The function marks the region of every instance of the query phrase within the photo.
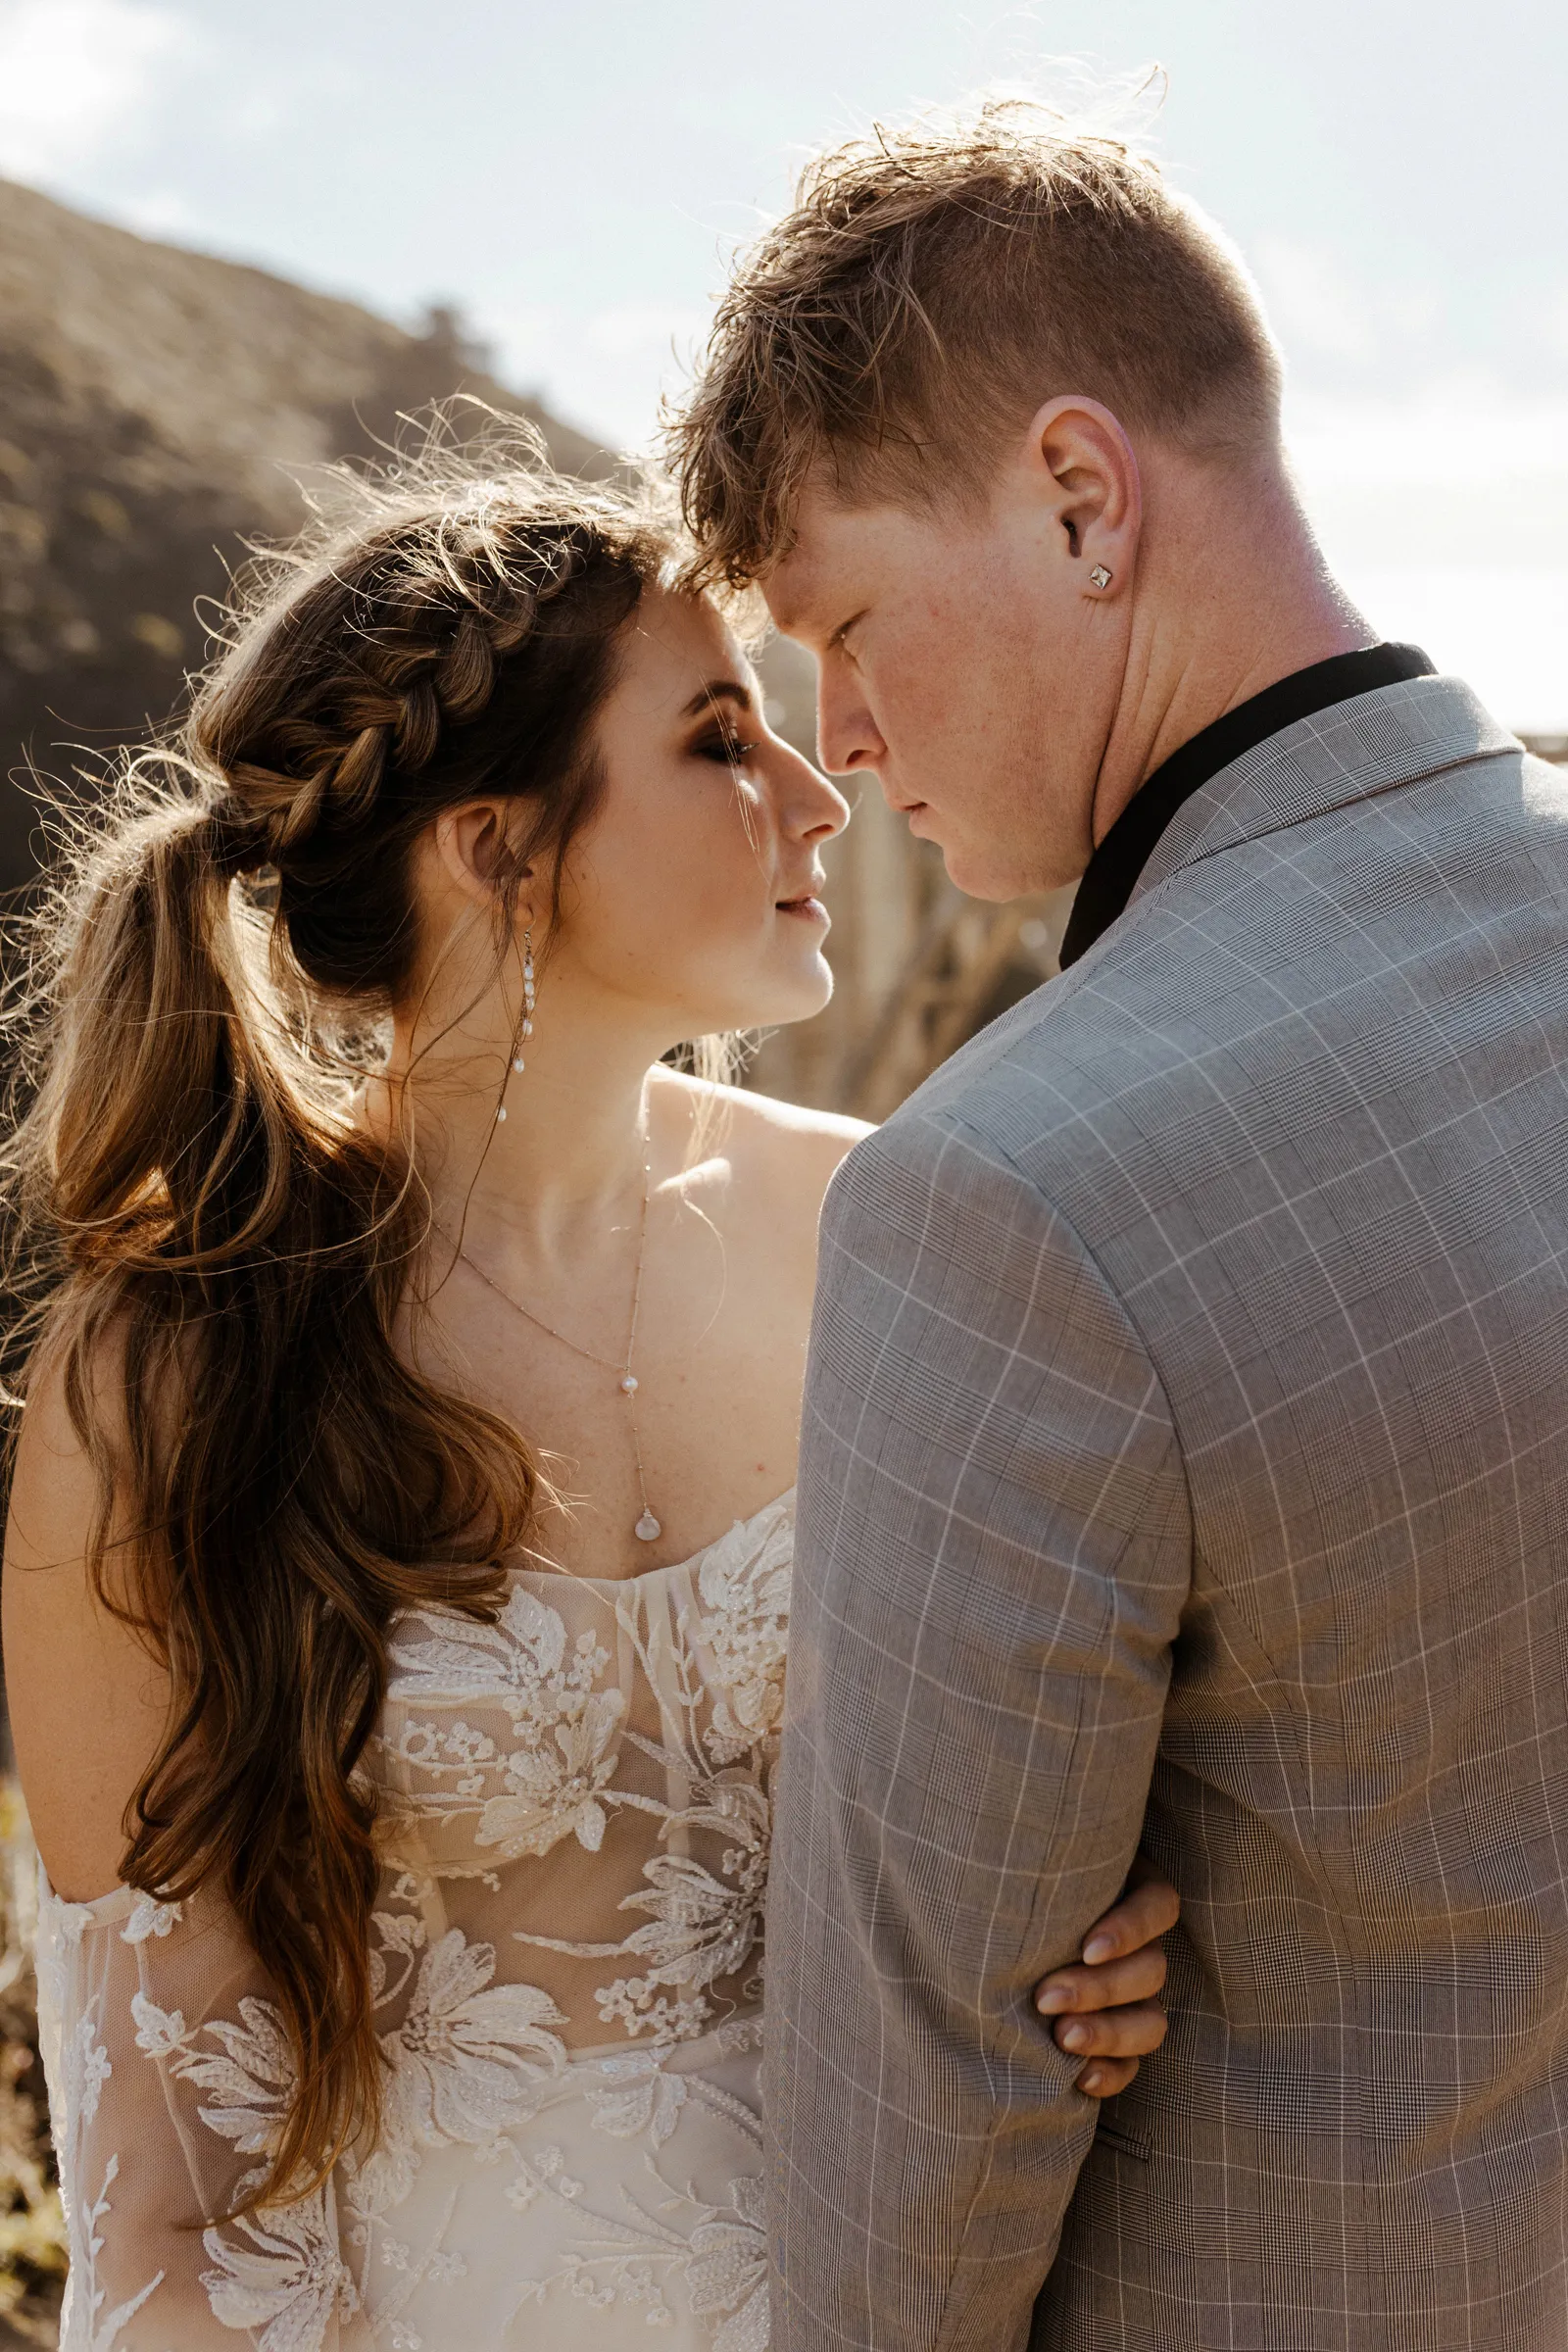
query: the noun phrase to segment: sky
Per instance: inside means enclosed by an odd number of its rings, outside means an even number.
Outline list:
[[[0,0],[0,171],[142,232],[256,263],[412,321],[432,300],[457,303],[508,380],[617,446],[648,441],[662,391],[679,388],[733,252],[785,205],[795,172],[820,145],[989,87],[1021,88],[1125,126],[1234,236],[1256,277],[1288,361],[1288,439],[1330,557],[1374,623],[1470,677],[1507,723],[1568,735],[1568,11],[1559,0],[1038,0],[1026,8],[903,0]]]

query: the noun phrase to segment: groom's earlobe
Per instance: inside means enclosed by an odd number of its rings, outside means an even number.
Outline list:
[[[1115,416],[1101,403],[1085,396],[1065,395],[1045,404],[1030,423],[1028,461],[1040,493],[1053,508],[1069,563],[1078,567],[1078,586],[1089,601],[1103,602],[1130,576],[1142,521],[1142,475],[1131,440]]]

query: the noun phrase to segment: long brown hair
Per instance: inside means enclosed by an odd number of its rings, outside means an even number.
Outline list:
[[[127,1813],[123,1880],[172,1901],[220,1886],[267,1971],[296,2056],[295,2093],[258,2201],[295,2193],[378,2121],[380,2083],[367,1954],[377,1874],[372,1796],[357,1766],[384,1699],[389,1624],[403,1607],[435,1599],[481,1618],[501,1604],[505,1555],[528,1537],[538,1483],[527,1444],[504,1419],[423,1378],[395,1344],[428,1212],[410,1154],[377,1147],[354,1121],[354,1089],[367,1049],[417,967],[410,851],[437,811],[487,792],[515,793],[533,819],[523,858],[554,867],[595,803],[591,723],[613,676],[618,636],[670,553],[662,527],[627,500],[562,482],[525,451],[499,468],[444,451],[340,489],[333,513],[235,604],[225,651],[197,690],[176,739],[131,760],[76,836],[31,927],[35,977],[4,1175],[14,1229],[13,1287],[33,1302],[12,1339],[24,1369],[46,1349],[101,1481],[90,1570],[100,1598],[152,1642],[172,1682],[170,1725]],[[503,890],[497,905],[498,954],[513,912]]]

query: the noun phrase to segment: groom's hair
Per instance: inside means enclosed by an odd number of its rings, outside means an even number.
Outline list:
[[[1254,290],[1242,265],[1208,221],[1165,185],[1157,167],[1110,137],[1078,135],[1035,104],[992,101],[963,123],[876,132],[817,159],[802,176],[795,206],[743,259],[721,303],[694,393],[668,428],[701,580],[753,581],[788,551],[794,508],[807,473],[819,466],[833,494],[848,503],[883,498],[931,508],[982,492],[1009,439],[1048,398],[1073,392],[1102,401],[1126,426],[1213,459],[1245,458],[1278,440],[1281,367]]]

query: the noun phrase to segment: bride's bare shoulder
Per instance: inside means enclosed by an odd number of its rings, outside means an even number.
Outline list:
[[[752,1188],[771,1190],[775,1184],[789,1198],[817,1203],[844,1156],[872,1130],[865,1122],[743,1089],[720,1085],[662,1067],[657,1074],[660,1112],[683,1123],[700,1158],[720,1155],[729,1161],[736,1179]]]
[[[13,1744],[37,1843],[55,1888],[70,1899],[90,1899],[114,1886],[125,1842],[124,1818],[129,1800],[162,1737],[168,1709],[168,1677],[145,1641],[118,1610],[131,1605],[132,1592],[120,1571],[128,1542],[113,1511],[108,1528],[100,1527],[104,1500],[99,1472],[71,1408],[60,1351],[47,1349],[33,1369],[16,1449],[4,1553],[3,1632]],[[85,1367],[87,1387],[112,1446],[121,1432],[115,1397],[122,1377],[122,1353],[117,1334],[102,1337]],[[88,1564],[96,1553],[104,1561],[100,1579]]]

